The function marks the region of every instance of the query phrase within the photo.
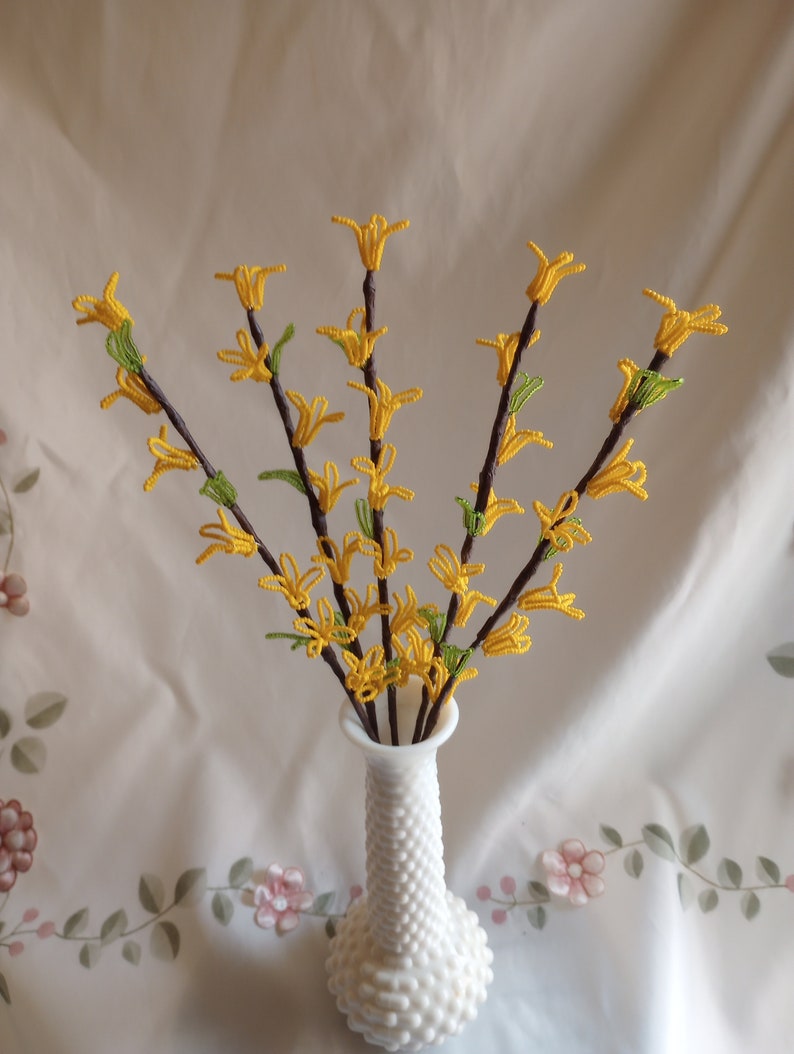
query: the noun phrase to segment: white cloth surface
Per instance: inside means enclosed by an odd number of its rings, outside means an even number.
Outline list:
[[[687,383],[632,422],[633,457],[647,464],[648,503],[622,493],[579,507],[593,543],[567,556],[560,590],[574,591],[587,619],[533,613],[529,655],[472,659],[480,677],[457,690],[461,725],[439,756],[448,886],[478,912],[496,956],[489,999],[449,1053],[563,1051],[567,1054],[785,1054],[793,1043],[794,809],[794,546],[794,345],[792,220],[794,20],[787,0],[487,2],[66,2],[4,5],[0,11],[0,421],[0,468],[14,516],[12,570],[26,577],[32,612],[22,619],[0,611],[0,797],[31,812],[38,838],[31,867],[0,902],[0,969],[10,1002],[0,1002],[1,1054],[180,1054],[362,1051],[325,989],[326,915],[344,911],[351,887],[364,884],[363,765],[336,725],[341,690],[327,668],[264,634],[291,629],[291,611],[278,595],[257,589],[260,561],[218,554],[198,568],[199,526],[216,518],[195,473],[170,472],[143,494],[153,463],[145,442],[161,425],[122,399],[105,412],[96,404],[116,386],[100,326],[75,327],[74,296],[100,293],[115,269],[141,353],[274,552],[293,551],[303,570],[315,548],[303,498],[281,481],[257,482],[260,471],[292,465],[266,385],[227,383],[231,368],[215,358],[246,322],[232,285],[212,278],[241,264],[289,267],[269,278],[261,321],[271,346],[291,320],[298,333],[283,353],[283,383],[348,414],[306,449],[313,466],[366,453],[367,411],[342,355],[315,328],[343,323],[361,300],[362,271],[352,234],[330,216],[411,218],[411,229],[388,240],[378,281],[379,372],[394,392],[421,385],[424,399],[397,412],[389,436],[399,452],[390,479],[417,492],[411,504],[390,500],[386,519],[416,558],[394,578],[429,602],[445,598],[425,564],[439,542],[461,547],[461,498],[479,473],[499,392],[495,352],[474,342],[520,329],[536,264],[528,239],[551,257],[570,249],[588,270],[564,279],[537,319],[543,334],[524,361],[546,384],[521,411],[520,427],[543,430],[555,448],[528,447],[496,474],[496,492],[525,506],[476,542],[483,592],[500,596],[537,541],[533,500],[550,506],[583,475],[610,427],[607,413],[620,389],[617,359],[648,363],[662,309],[640,294],[649,286],[687,309],[718,302],[729,334],[691,336],[667,370]],[[299,867],[319,903],[286,935],[256,926],[250,898],[228,888],[230,866],[247,857],[259,876],[270,863]],[[606,852],[605,894],[576,910],[555,896],[539,917],[528,882],[546,882],[539,854],[571,837]],[[205,868],[208,892],[170,907],[179,876]],[[356,527],[348,491],[328,519],[336,537]],[[659,856],[648,824],[669,831],[678,859]],[[605,841],[602,824],[619,831],[624,848]]]

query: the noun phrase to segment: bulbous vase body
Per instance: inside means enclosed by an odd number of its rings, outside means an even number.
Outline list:
[[[364,757],[366,772],[366,858],[367,892],[352,905],[332,939],[327,966],[330,988],[351,1029],[362,1034],[367,1041],[391,1051],[417,1051],[461,1032],[466,1023],[475,1017],[492,977],[492,954],[476,915],[446,888],[436,751],[453,733],[459,716],[454,699],[446,703],[433,735],[423,743],[410,745],[421,689],[412,683],[400,693],[399,709],[401,747],[378,744],[368,738],[348,702],[340,712],[340,726]],[[382,735],[389,736],[384,706],[378,717]]]

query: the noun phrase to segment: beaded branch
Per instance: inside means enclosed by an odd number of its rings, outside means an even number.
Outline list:
[[[236,332],[237,348],[217,351],[218,360],[234,368],[229,380],[267,384],[283,426],[293,467],[268,467],[258,479],[288,483],[306,497],[317,551],[303,563],[288,551],[275,557],[239,505],[236,487],[208,459],[175,407],[149,371],[132,338],[133,318],[116,296],[119,273],[112,274],[100,299],[84,294],[73,301],[79,324],[95,321],[107,327],[106,349],[117,364],[116,389],[100,402],[105,410],[124,398],[148,415],[163,412],[184,446],[163,426],[147,442],[155,463],[143,486],[149,492],[170,470],[202,470],[206,478],[199,491],[217,504],[217,519],[198,528],[207,544],[195,561],[201,565],[218,553],[260,556],[270,572],[257,580],[263,591],[280,593],[292,610],[292,631],[272,631],[267,638],[288,640],[310,658],[322,658],[341,685],[370,739],[382,741],[374,700],[386,695],[390,743],[398,746],[397,689],[414,676],[422,681],[422,699],[413,734],[413,743],[429,737],[452,690],[478,674],[469,662],[478,651],[485,658],[527,652],[533,643],[527,631],[535,612],[556,611],[576,620],[585,618],[573,592],[558,591],[564,563],[555,561],[548,584],[527,588],[547,562],[593,540],[578,514],[583,497],[597,500],[623,491],[645,501],[646,465],[630,458],[634,440],[623,435],[634,416],[663,399],[684,382],[662,376],[661,369],[692,333],[725,334],[719,307],[709,304],[690,312],[650,289],[642,291],[664,309],[646,369],[626,357],[617,362],[623,384],[609,412],[611,429],[581,479],[549,505],[537,498],[530,503],[538,522],[536,542],[501,600],[479,589],[486,563],[471,560],[476,540],[489,534],[503,516],[526,514],[517,498],[496,495],[495,479],[498,468],[530,446],[553,447],[541,431],[518,427],[518,415],[544,382],[521,369],[524,354],[541,337],[535,319],[562,279],[586,269],[567,251],[550,260],[534,242],[527,243],[537,259],[536,273],[526,290],[529,308],[521,329],[476,342],[496,351],[499,394],[486,453],[471,497],[455,496],[463,514],[463,539],[458,551],[439,541],[426,565],[448,595],[445,611],[431,603],[421,604],[412,585],[397,590],[391,579],[415,557],[386,522],[390,500],[412,502],[415,493],[400,481],[396,447],[386,439],[395,413],[423,397],[419,387],[395,393],[378,374],[376,344],[389,330],[375,327],[376,274],[380,271],[387,238],[409,226],[407,219],[391,224],[376,214],[363,225],[343,216],[332,220],[353,230],[364,270],[363,305],[352,309],[344,326],[324,325],[316,330],[340,349],[357,378],[346,383],[364,397],[368,420],[368,448],[349,460],[356,475],[347,479],[333,461],[311,468],[306,452],[324,428],[344,419],[323,394],[309,396],[281,384],[282,356],[296,329],[291,323],[270,348],[259,322],[268,277],[287,268],[239,266],[214,277],[233,283],[248,326]],[[353,498],[354,527],[332,537],[327,518],[363,482],[367,495]],[[372,577],[362,592],[350,586],[353,562],[371,561]],[[451,632],[467,629],[467,644],[451,642]],[[467,626],[483,618],[476,632]],[[323,582],[328,591],[313,595]]]

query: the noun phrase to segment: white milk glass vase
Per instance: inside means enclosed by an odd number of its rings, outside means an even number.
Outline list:
[[[421,686],[411,682],[398,696],[400,746],[374,743],[365,733],[348,702],[339,713],[342,730],[363,755],[366,769],[366,893],[355,902],[337,928],[326,964],[330,988],[351,1029],[371,1043],[392,1051],[417,1051],[461,1032],[467,1023],[475,1018],[493,975],[490,966],[493,956],[475,913],[445,887],[439,787],[436,758],[438,748],[450,738],[458,722],[458,706],[452,698],[445,704],[435,730],[425,742],[411,745],[414,720],[419,705]],[[384,703],[378,714],[380,728],[389,735]]]

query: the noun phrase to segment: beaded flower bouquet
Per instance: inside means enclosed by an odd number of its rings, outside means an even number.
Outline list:
[[[269,571],[257,581],[262,590],[281,594],[293,611],[283,631],[267,634],[326,662],[344,694],[341,728],[364,755],[367,774],[367,896],[357,901],[333,938],[328,966],[331,988],[351,1027],[386,1049],[419,1049],[460,1031],[485,997],[492,957],[475,916],[445,888],[435,750],[452,734],[459,714],[452,692],[477,673],[470,660],[528,651],[530,616],[549,609],[582,620],[574,593],[559,591],[565,555],[592,540],[580,515],[583,498],[599,499],[624,491],[645,501],[646,465],[629,459],[634,439],[623,437],[633,418],[683,384],[661,373],[668,360],[692,333],[725,334],[717,305],[682,311],[669,297],[644,290],[663,310],[647,368],[625,357],[617,363],[623,382],[608,415],[612,424],[597,454],[580,479],[548,503],[532,501],[537,527],[525,552],[516,554],[516,577],[501,598],[480,590],[486,565],[473,560],[475,547],[503,515],[525,513],[517,498],[496,497],[497,469],[530,445],[553,446],[540,431],[518,426],[519,415],[544,382],[521,368],[524,355],[540,336],[535,320],[562,279],[585,270],[567,251],[551,260],[531,241],[538,268],[526,291],[529,307],[521,329],[476,342],[496,351],[498,392],[489,441],[471,497],[455,496],[462,511],[462,540],[457,548],[440,540],[426,565],[448,594],[446,610],[422,600],[420,585],[394,585],[414,556],[386,521],[389,501],[412,501],[414,494],[394,473],[397,451],[387,437],[394,414],[423,397],[419,387],[394,393],[379,373],[376,345],[388,330],[375,324],[376,281],[388,237],[410,225],[377,215],[361,225],[345,217],[332,218],[353,231],[364,270],[363,305],[353,309],[344,326],[324,325],[316,331],[333,343],[353,377],[346,383],[360,394],[368,444],[351,457],[352,477],[330,461],[311,463],[307,451],[324,426],[338,423],[345,414],[330,411],[325,395],[305,395],[281,382],[296,359],[287,351],[296,331],[291,323],[270,346],[259,321],[268,277],[287,268],[240,266],[215,278],[234,283],[247,323],[236,334],[237,348],[218,351],[218,359],[234,368],[229,379],[265,385],[282,422],[292,467],[267,469],[258,478],[289,483],[305,496],[317,548],[309,558],[274,551],[242,510],[235,485],[211,461],[151,372],[132,338],[133,318],[116,298],[117,272],[110,277],[101,299],[85,295],[74,300],[80,323],[96,321],[107,327],[106,350],[115,361],[117,389],[101,401],[105,409],[123,397],[148,414],[164,413],[167,420],[147,442],[155,465],[143,488],[149,492],[168,470],[202,470],[206,478],[199,491],[216,503],[216,519],[198,528],[206,546],[195,561],[201,565],[216,553],[259,556]],[[365,477],[366,495],[350,497]]]

